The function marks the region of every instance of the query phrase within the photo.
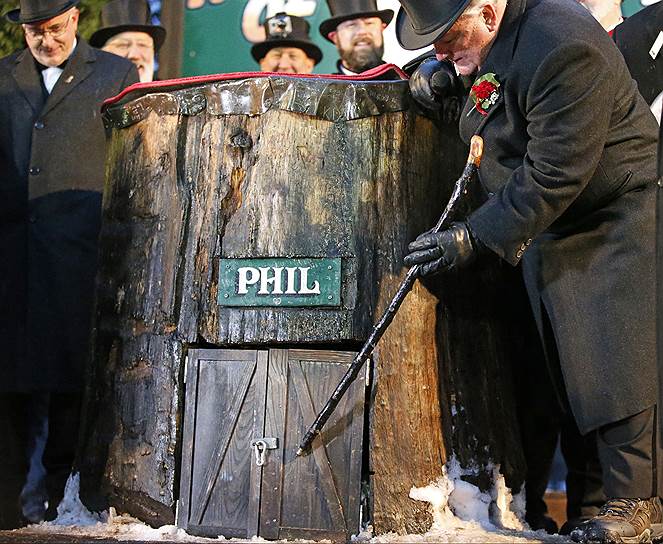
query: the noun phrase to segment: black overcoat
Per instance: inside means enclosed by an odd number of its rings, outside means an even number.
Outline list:
[[[653,48],[660,33],[663,29],[663,4],[658,2],[646,7],[617,26],[613,32],[613,38],[624,57],[631,73],[638,85],[639,90],[647,102],[650,105],[663,89],[663,47],[659,44]],[[650,50],[654,53],[654,57],[650,54]]]
[[[582,433],[629,416],[654,404],[657,398],[655,220],[657,124],[639,93],[622,57],[609,36],[584,8],[572,0],[509,0],[500,30],[478,75],[494,74],[499,83],[497,102],[482,116],[469,98],[461,115],[460,132],[466,142],[476,132],[484,137],[485,150],[478,177],[489,198],[468,217],[470,227],[483,243],[514,266],[521,260],[525,282],[540,330],[546,334],[545,319],[549,320],[570,405]]]
[[[89,335],[103,184],[106,140],[100,113],[102,101],[118,93],[127,85],[138,81],[136,69],[126,59],[94,49],[79,37],[77,45],[53,90],[44,103],[40,74],[28,49],[0,60],[0,341],[2,348],[0,359],[0,391],[73,391],[81,389]]]

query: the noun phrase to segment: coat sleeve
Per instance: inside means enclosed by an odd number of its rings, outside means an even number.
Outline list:
[[[535,71],[529,86],[520,102],[525,120],[528,140],[522,164],[516,168],[501,189],[468,217],[471,230],[483,243],[512,265],[517,264],[531,240],[547,228],[562,214],[584,189],[595,172],[606,142],[614,102],[619,82],[610,81],[611,70],[606,59],[598,49],[588,44],[571,42],[560,46],[549,53]]]
[[[118,92],[118,94],[127,87],[135,83],[139,83],[139,75],[136,66],[132,64],[126,74],[122,84]]]

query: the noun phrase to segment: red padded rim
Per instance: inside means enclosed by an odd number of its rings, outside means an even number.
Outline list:
[[[156,90],[174,90],[184,87],[220,81],[264,77],[272,76],[292,78],[361,81],[373,80],[392,71],[396,77],[393,79],[407,80],[408,76],[397,66],[393,64],[383,64],[377,67],[354,76],[334,74],[289,74],[270,72],[240,72],[190,77],[159,81],[133,84],[125,89],[119,94],[104,101],[103,107],[110,106],[119,102],[128,95],[137,91]]]

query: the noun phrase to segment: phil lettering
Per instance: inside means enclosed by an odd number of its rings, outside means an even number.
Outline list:
[[[311,267],[238,267],[237,272],[237,294],[246,295],[249,291],[249,287],[254,285],[258,286],[257,295],[316,295],[321,293],[319,280],[315,280],[310,284],[308,275]],[[284,283],[286,288],[285,293],[283,289]],[[284,269],[285,271],[285,282],[284,279]]]

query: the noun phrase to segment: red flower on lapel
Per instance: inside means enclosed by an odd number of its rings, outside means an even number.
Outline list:
[[[499,90],[500,84],[497,80],[494,73],[487,73],[477,79],[471,87],[470,97],[474,102],[474,107],[468,114],[475,109],[482,115],[485,116],[488,114],[488,109],[496,103],[499,97]]]

